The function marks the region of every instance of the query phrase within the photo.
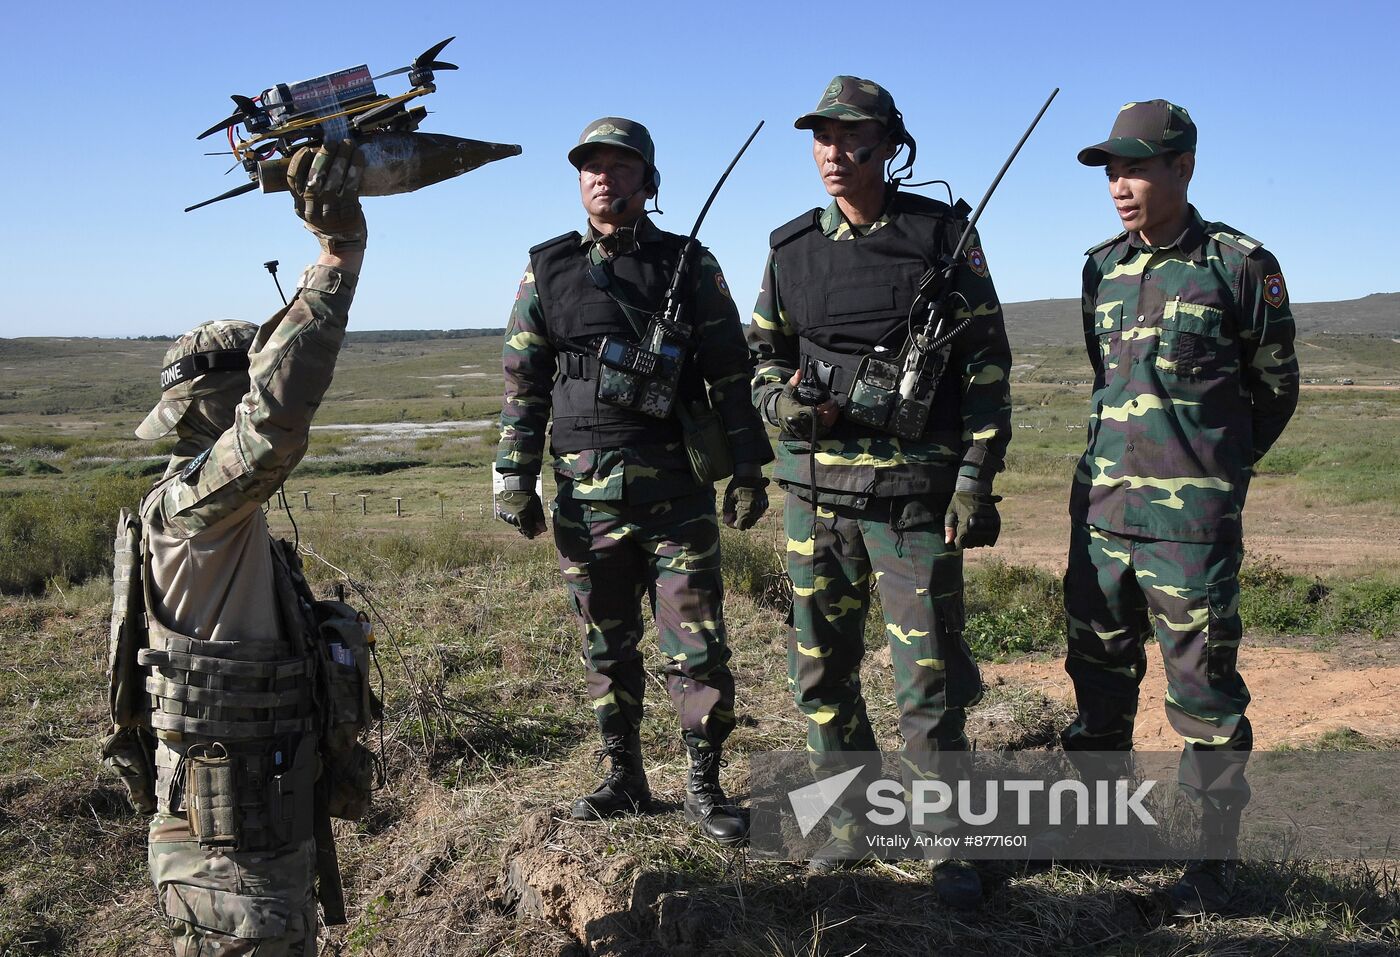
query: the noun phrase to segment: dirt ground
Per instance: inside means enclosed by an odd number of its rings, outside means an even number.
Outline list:
[[[1304,503],[1295,483],[1263,475],[1252,482],[1245,514],[1245,543],[1248,554],[1276,556],[1284,568],[1296,574],[1350,577],[1372,572],[1379,568],[1400,568],[1400,539],[1394,519],[1378,518],[1375,504],[1327,506]],[[1053,573],[1062,573],[1069,530],[1066,487],[1063,499],[1046,494],[1007,495],[1001,507],[1004,522],[1002,535],[995,549],[969,552],[969,562],[996,558],[1009,564],[1031,564]]]
[[[1257,749],[1266,750],[1285,744],[1305,744],[1330,731],[1347,727],[1366,737],[1389,738],[1400,736],[1400,713],[1395,706],[1400,697],[1400,651],[1393,642],[1377,642],[1361,637],[1338,640],[1328,651],[1283,647],[1251,646],[1248,635],[1239,653],[1239,667],[1252,696],[1249,712]],[[1165,678],[1159,654],[1149,648],[1149,670],[1143,683],[1134,742],[1140,750],[1176,750],[1182,741],[1168,723],[1164,706]],[[1055,700],[1073,704],[1072,687],[1061,660],[983,665],[984,681],[1034,688]]]

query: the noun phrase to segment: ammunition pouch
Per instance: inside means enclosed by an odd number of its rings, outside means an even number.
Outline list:
[[[287,740],[257,751],[240,752],[217,742],[189,745],[180,760],[178,782],[190,831],[202,847],[238,851],[272,850],[313,837],[313,814],[318,764],[314,737],[306,736]]]

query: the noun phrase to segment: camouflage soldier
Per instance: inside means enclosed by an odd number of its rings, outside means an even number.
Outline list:
[[[571,232],[534,247],[509,322],[503,356],[505,390],[497,470],[504,479],[496,514],[531,538],[546,529],[537,488],[547,424],[552,418],[550,446],[558,492],[552,511],[560,567],[582,627],[588,692],[595,709],[610,770],[598,789],[573,803],[573,817],[587,819],[637,811],[650,799],[639,740],[645,673],[641,652],[643,595],[650,599],[670,691],[691,761],[685,797],[686,816],[717,842],[736,843],[746,838],[747,822],[728,807],[719,783],[721,746],[734,725],[734,691],[723,617],[718,530],[712,485],[692,475],[683,428],[675,413],[662,418],[600,400],[599,345],[635,345],[662,302],[686,239],[657,229],[643,209],[660,184],[647,128],[631,120],[606,116],[588,125],[568,157],[577,170],[588,222],[584,233]],[[714,403],[736,465],[722,506],[726,525],[752,527],[768,506],[761,466],[773,457],[763,427],[746,399],[751,369],[737,313],[715,257],[700,249],[685,285],[694,335],[685,345],[677,406]]]
[[[286,562],[272,541],[261,509],[305,453],[311,420],[331,380],[364,253],[366,230],[357,195],[363,161],[351,143],[316,150],[304,149],[293,158],[289,173],[299,216],[322,243],[323,254],[302,274],[295,299],[262,326],[230,320],[207,322],[180,337],[165,355],[162,398],[136,430],[140,438],[178,437],[164,477],[142,500],[139,570],[149,647],[140,651],[136,683],[148,692],[146,726],[155,734],[153,790],[133,788],[136,801],[155,811],[149,831],[149,867],[178,955],[315,955],[317,928],[313,879],[329,848],[318,845],[312,800],[323,772],[317,751],[319,724],[295,598],[289,606],[279,591],[287,581]],[[339,919],[325,895],[340,889],[333,869],[319,873],[328,920]],[[108,756],[124,764],[108,739]]]
[[[955,273],[953,319],[977,318],[945,351],[947,371],[931,385],[929,420],[916,439],[904,438],[852,419],[852,401],[865,357],[902,358],[910,342],[909,316],[924,313],[918,287],[923,273],[954,248],[969,210],[898,190],[893,158],[908,145],[912,165],[914,143],[888,91],[866,79],[837,75],[813,111],[798,118],[794,127],[813,131],[813,156],[831,205],[805,213],[772,233],[770,258],[747,338],[756,361],[752,400],[781,434],[775,478],[788,491],[785,508],[789,570],[794,590],[788,669],[798,708],[806,715],[808,748],[814,753],[876,750],[859,676],[871,584],[878,585],[893,662],[902,737],[911,753],[966,749],[965,712],[982,694],[980,675],[964,637],[962,549],[994,544],[1000,527],[991,486],[1009,442],[1008,347],[999,303],[978,239],[972,236],[965,264]],[[980,883],[971,867],[951,862],[935,870],[936,885],[946,902],[968,907],[980,901]],[[832,840],[811,863],[819,871],[856,856],[851,820],[837,820]],[[818,405],[804,404],[796,388],[805,381],[831,395]]]
[[[1067,669],[1075,685],[1079,717],[1062,733],[1066,750],[1125,750],[1131,747],[1139,684],[1146,669],[1145,640],[1155,634],[1167,669],[1169,720],[1187,744],[1181,784],[1202,805],[1205,846],[1213,859],[1233,857],[1240,811],[1249,795],[1242,768],[1207,783],[1191,780],[1192,753],[1250,751],[1249,694],[1235,664],[1241,634],[1238,573],[1242,556],[1241,517],[1252,468],[1280,436],[1296,405],[1299,379],[1286,288],[1278,263],[1257,241],[1224,224],[1204,221],[1186,197],[1195,162],[1197,129],[1185,109],[1160,99],[1126,104],[1119,113],[1108,139],[1077,154],[1081,164],[1106,167],[1109,193],[1126,231],[1090,249],[1083,274],[1082,312],[1086,345],[1095,376],[1087,449],[1077,468],[1071,495],[1072,531],[1064,591],[1068,624]],[[1193,862],[1171,893],[1182,914],[1220,909],[1233,887],[1234,862],[1218,859]]]

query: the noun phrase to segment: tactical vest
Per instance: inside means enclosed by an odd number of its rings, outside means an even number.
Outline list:
[[[110,694],[113,731],[103,742],[104,757],[123,778],[138,809],[186,815],[192,834],[206,847],[266,851],[317,836],[318,844],[330,840],[325,815],[358,819],[366,811],[374,776],[374,757],[357,737],[381,711],[368,685],[368,621],[342,602],[314,600],[290,544],[271,540],[280,634],[225,642],[199,639],[179,633],[153,613],[150,558],[139,520],[124,509],[120,517],[115,552]]]
[[[663,232],[660,239],[640,242],[634,250],[607,263],[608,290],[599,289],[588,276],[590,260],[579,233],[571,232],[530,249],[530,263],[551,343],[558,352],[559,368],[552,391],[551,451],[558,455],[582,450],[676,443],[684,438],[676,417],[664,420],[596,401],[597,346],[604,336],[614,335],[635,343],[653,313],[659,312],[686,238]],[[704,395],[704,386],[693,361],[687,361],[681,376],[680,398],[694,399]],[[617,299],[630,306],[631,322]]]
[[[804,369],[810,358],[831,367],[831,379],[826,384],[841,403],[848,396],[862,357],[870,353],[893,360],[908,340],[907,329],[920,278],[930,266],[956,242],[955,221],[947,204],[918,195],[897,192],[892,199],[890,222],[868,235],[836,242],[824,235],[820,225],[820,210],[814,209],[774,231],[769,240],[779,281],[782,310],[799,335]],[[940,380],[925,433],[950,430],[961,431],[960,382],[951,374]],[[831,434],[839,438],[869,431],[843,417]]]

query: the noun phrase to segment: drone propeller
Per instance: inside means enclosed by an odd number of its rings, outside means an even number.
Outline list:
[[[436,57],[456,36],[448,38],[429,48],[413,60],[411,64],[373,77],[375,80],[406,73],[412,73],[410,79],[414,86],[432,82],[434,70],[458,70],[458,65],[437,61]]]
[[[185,208],[184,212],[189,212],[199,208],[230,198],[247,193],[259,188],[259,184],[256,180],[241,185],[212,198]]]
[[[249,118],[259,114],[260,109],[251,98],[235,94],[230,96],[239,109],[228,118],[217,123],[197,136],[197,140],[201,140],[221,130],[226,129]]]

